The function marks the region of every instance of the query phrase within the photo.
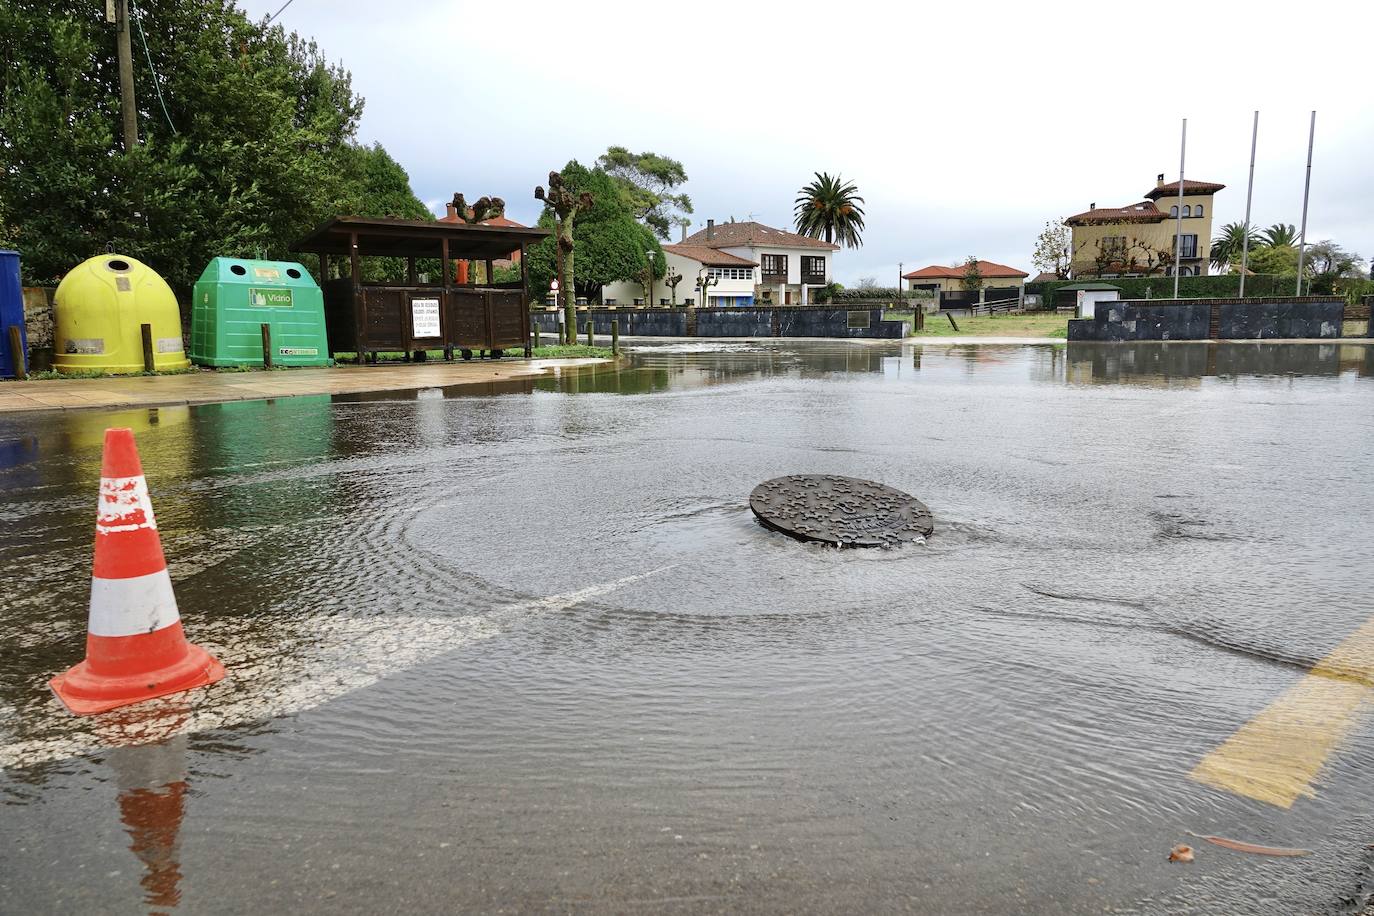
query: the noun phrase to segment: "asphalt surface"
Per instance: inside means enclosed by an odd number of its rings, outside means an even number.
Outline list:
[[[1360,913],[1373,890],[1374,640],[1366,640],[1374,534],[1374,354],[1368,346],[693,344],[643,346],[629,362],[471,388],[0,418],[0,805],[0,913],[479,912]],[[195,694],[89,721],[66,716],[43,682],[81,657],[101,435],[108,424],[135,428],[187,632],[226,662],[230,678]],[[795,542],[756,523],[746,501],[757,482],[799,472],[877,479],[929,505],[936,529],[927,543],[894,550],[838,550]],[[1197,834],[1311,851],[1291,858],[1232,851]],[[1166,861],[1179,842],[1196,848],[1192,865]]]

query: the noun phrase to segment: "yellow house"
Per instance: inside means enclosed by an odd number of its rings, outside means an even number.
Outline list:
[[[1182,235],[1178,269],[1181,276],[1206,275],[1208,266],[1213,212],[1213,195],[1225,187],[1221,184],[1191,180],[1184,180],[1182,201],[1180,206],[1178,181],[1166,184],[1161,173],[1155,186],[1140,202],[1113,208],[1098,208],[1093,203],[1088,211],[1068,217],[1064,223],[1071,228],[1070,271],[1074,278],[1159,274],[1172,276],[1176,234]]]

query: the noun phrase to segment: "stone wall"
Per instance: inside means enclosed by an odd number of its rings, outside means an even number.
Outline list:
[[[1127,300],[1099,303],[1093,318],[1069,321],[1068,339],[1076,341],[1251,339],[1335,339],[1341,337],[1345,302],[1336,297],[1294,297],[1252,298],[1238,299]]]
[[[1178,300],[1166,302],[1155,300],[1097,302],[1093,318],[1069,321],[1068,340],[1077,341],[1193,340],[1208,339],[1211,309],[1207,304]]]
[[[858,338],[867,339],[901,339],[905,333],[905,322],[883,320],[881,307],[846,308],[833,306],[743,307],[737,308],[697,308],[583,309],[578,311],[578,330],[584,334],[588,314],[597,335],[609,335],[613,321],[618,322],[621,336],[777,338],[782,337]],[[531,322],[544,334],[557,334],[558,312],[542,310],[531,313]]]

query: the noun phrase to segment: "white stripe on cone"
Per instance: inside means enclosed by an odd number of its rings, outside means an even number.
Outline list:
[[[152,633],[178,622],[180,618],[168,572],[165,568],[154,573],[138,577],[110,579],[92,577],[92,585],[88,632],[95,636],[118,637]]]
[[[140,475],[135,477],[102,478],[98,500],[97,531],[102,534],[111,534],[147,528],[157,529],[145,476]]]

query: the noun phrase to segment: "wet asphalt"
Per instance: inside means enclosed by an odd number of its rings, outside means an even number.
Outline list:
[[[1374,539],[1374,347],[1345,345],[903,345],[837,342],[693,343],[638,346],[625,363],[473,388],[121,411],[30,414],[0,420],[0,874],[0,913],[475,912],[1360,913],[1374,888],[1374,727],[1366,699],[1306,793],[1288,808],[1199,784],[1189,772],[1370,619]],[[135,428],[187,632],[226,661],[231,678],[200,694],[96,722],[65,717],[43,682],[81,657],[101,435],[110,424]],[[932,509],[936,532],[923,546],[845,552],[792,541],[755,523],[746,500],[758,481],[793,472],[868,477],[913,494]],[[1281,859],[1213,847],[1194,833],[1312,850]],[[1176,843],[1197,847],[1191,866],[1166,861]]]

